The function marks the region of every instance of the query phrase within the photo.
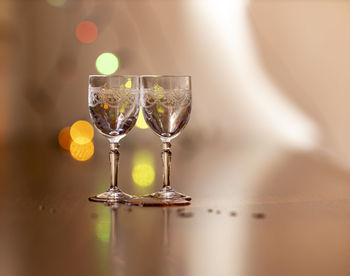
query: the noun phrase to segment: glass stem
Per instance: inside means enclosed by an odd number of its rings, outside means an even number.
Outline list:
[[[119,152],[119,148],[120,144],[111,142],[110,145],[110,149],[109,153],[111,172],[111,184],[110,188],[115,190],[118,189],[118,178],[119,158],[120,154]]]
[[[171,146],[170,142],[163,142],[162,145],[162,151],[161,156],[162,154],[163,168],[163,188],[170,187],[170,174],[171,156],[172,154],[170,149],[171,147]]]

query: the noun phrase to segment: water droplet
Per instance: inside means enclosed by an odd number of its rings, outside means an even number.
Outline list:
[[[253,218],[258,219],[263,219],[267,216],[263,213],[254,213],[252,214]]]
[[[207,211],[210,213],[214,212],[213,211],[213,209],[208,209]]]
[[[216,210],[216,214],[221,214],[221,211],[220,210]]]
[[[129,207],[125,209],[125,211],[130,212],[132,212],[132,208],[130,207]]]
[[[51,208],[50,207],[49,212],[52,214],[56,213],[56,209],[55,208]]]
[[[38,208],[39,211],[43,211],[45,208],[45,206],[43,205],[39,205]]]
[[[185,208],[178,208],[177,211],[178,213],[185,212]]]
[[[178,216],[180,217],[187,218],[193,217],[194,214],[191,212],[178,212]]]
[[[231,211],[230,214],[230,216],[237,216],[237,213],[235,211]]]

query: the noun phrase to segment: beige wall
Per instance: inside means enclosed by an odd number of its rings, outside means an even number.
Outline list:
[[[270,76],[278,85],[282,94],[283,93],[292,101],[303,109],[318,125],[322,133],[324,145],[333,149],[348,162],[350,161],[350,129],[348,124],[350,116],[349,102],[350,96],[350,56],[349,52],[350,46],[350,37],[348,33],[350,26],[350,2],[344,1],[254,1],[250,6],[250,16],[255,40],[263,64]]]

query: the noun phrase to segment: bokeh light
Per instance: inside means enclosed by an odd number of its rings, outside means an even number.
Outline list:
[[[155,177],[155,173],[154,162],[153,154],[149,151],[140,151],[135,154],[135,155],[133,159],[132,178],[135,184],[142,187],[146,187],[152,185],[154,181]]]
[[[112,53],[101,53],[96,60],[96,69],[102,74],[106,75],[110,75],[114,73],[118,70],[119,66],[119,60],[117,56]]]
[[[94,152],[94,145],[91,141],[85,144],[79,144],[73,141],[72,141],[70,145],[70,152],[73,158],[78,161],[86,161],[90,159],[93,156]]]
[[[89,143],[92,139],[94,135],[94,131],[92,126],[89,122],[81,120],[76,122],[71,126],[70,133],[70,135],[73,141],[78,144],[82,144],[81,145]]]
[[[76,28],[76,35],[77,39],[83,43],[87,44],[91,43],[96,39],[98,34],[98,29],[94,22],[88,21],[84,21],[80,23],[79,23],[77,27]]]
[[[131,78],[128,78],[128,80],[125,84],[125,88],[131,89],[130,88],[132,87],[132,83]]]
[[[58,7],[63,6],[66,2],[66,0],[47,0],[48,4],[53,5],[51,6]]]
[[[153,87],[154,90],[158,91],[162,91],[165,89],[157,83],[155,83]],[[160,95],[163,96],[165,95]]]
[[[110,239],[111,223],[110,212],[109,208],[104,208],[98,207],[98,212],[99,214],[98,219],[96,225],[96,235],[99,240],[104,243],[108,243]]]
[[[98,222],[96,225],[96,233],[97,237],[100,241],[104,243],[108,243],[110,238],[110,222],[108,221],[101,221],[103,222]]]
[[[61,147],[66,150],[69,150],[71,155],[75,160],[80,161],[87,161],[93,156],[94,152],[94,145],[92,141],[94,134],[93,128],[90,123],[86,121],[81,120],[76,122],[70,127],[66,127],[61,130],[58,135],[58,142]]]
[[[70,127],[64,127],[59,133],[58,138],[58,142],[61,147],[66,150],[70,150],[70,145],[72,140],[70,134]]]
[[[140,109],[137,121],[136,122],[136,127],[140,129],[147,129],[148,127],[148,126],[145,120],[143,115],[142,108],[140,108]]]

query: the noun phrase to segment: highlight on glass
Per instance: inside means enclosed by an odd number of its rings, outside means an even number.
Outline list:
[[[120,140],[125,137],[134,126],[138,118],[140,102],[140,97],[139,76],[115,75],[116,76],[105,75],[89,75],[89,110],[92,121],[99,132],[108,139],[110,146],[109,154],[111,174],[111,182],[110,187],[106,192],[92,196],[88,199],[95,201],[112,203],[117,202],[124,202],[133,197],[120,190],[118,186],[118,178],[119,152]]]

